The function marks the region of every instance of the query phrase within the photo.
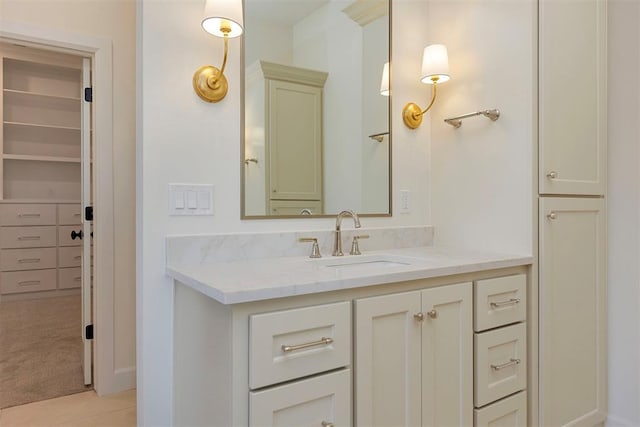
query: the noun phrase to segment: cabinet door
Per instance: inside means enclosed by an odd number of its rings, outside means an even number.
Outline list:
[[[472,320],[472,283],[464,283],[423,290],[422,295],[422,312],[424,316],[422,332],[422,426],[467,426],[473,424],[473,349]]]
[[[603,195],[606,187],[606,108],[607,104],[606,81],[606,0],[540,0],[539,21],[539,145],[540,155],[539,192],[543,194],[584,194]]]
[[[593,425],[605,421],[607,380],[606,337],[605,204],[603,199],[542,198],[540,202],[540,350],[540,372],[541,408],[540,425],[556,426],[565,425]]]
[[[269,198],[283,200],[322,200],[322,88],[275,80],[268,80],[267,139],[269,188]]]
[[[279,427],[307,426],[328,427],[328,426],[343,427],[351,425],[351,390],[350,371],[347,369],[259,391],[250,393],[250,426]]]
[[[421,389],[420,378],[421,367],[420,362],[420,322],[413,316],[420,312],[420,291],[360,299],[355,302],[355,317],[356,327],[355,384],[356,426],[420,426]]]

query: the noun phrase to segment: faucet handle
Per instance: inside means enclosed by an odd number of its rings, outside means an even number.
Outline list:
[[[357,235],[353,237],[352,246],[351,248],[350,255],[361,255],[361,253],[359,249],[359,239],[367,239],[371,236],[367,235]]]
[[[308,256],[311,258],[321,258],[321,255],[318,243],[317,238],[311,237],[304,237],[299,239],[300,242],[313,242],[311,254]]]

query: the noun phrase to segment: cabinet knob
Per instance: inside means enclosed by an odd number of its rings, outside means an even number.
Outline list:
[[[419,321],[423,321],[424,319],[424,314],[421,312],[420,312],[416,314],[415,313],[414,318]]]
[[[550,179],[556,179],[558,175],[556,171],[551,171],[545,176]]]
[[[322,427],[334,427],[334,424],[331,422],[326,421],[322,421],[321,423]]]
[[[436,310],[434,308],[427,313],[428,314],[430,318],[434,319],[438,317],[438,314]]]
[[[556,213],[554,212],[550,212],[547,216],[547,218],[551,220],[555,220],[557,217]]]

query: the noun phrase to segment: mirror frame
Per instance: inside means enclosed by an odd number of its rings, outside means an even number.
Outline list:
[[[241,35],[240,62],[240,142],[241,146],[240,153],[240,220],[290,219],[302,219],[335,218],[338,212],[333,214],[301,215],[255,215],[247,216],[245,213],[245,147],[246,143],[245,136],[245,34]],[[359,217],[393,217],[393,170],[392,166],[393,162],[393,135],[392,108],[393,86],[392,80],[393,70],[393,42],[393,26],[392,11],[393,0],[388,0],[388,37],[389,81],[390,93],[388,97],[388,121],[389,125],[388,144],[388,155],[389,185],[388,198],[389,211],[386,213],[362,213],[356,212]],[[246,5],[244,0],[242,1],[243,11],[243,19]]]

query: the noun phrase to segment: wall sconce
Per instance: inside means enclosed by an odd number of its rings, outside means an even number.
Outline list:
[[[195,73],[193,77],[193,87],[198,96],[205,101],[210,102],[218,102],[226,96],[228,88],[227,80],[223,73],[226,66],[228,51],[228,39],[240,36],[243,32],[243,21],[242,0],[206,0],[204,15],[201,25],[206,32],[224,39],[224,56],[222,65],[220,69],[209,65],[201,66]]]
[[[389,73],[389,62],[386,62],[383,67],[383,69],[380,88],[380,94],[383,96],[390,96],[390,87],[389,80],[390,82]]]
[[[421,125],[423,115],[431,108],[435,101],[437,92],[437,85],[450,80],[447,48],[443,45],[437,44],[427,46],[424,50],[422,65],[421,82],[433,85],[432,92],[432,98],[427,108],[423,110],[415,103],[409,103],[404,106],[403,111],[403,120],[406,126],[414,130]]]

